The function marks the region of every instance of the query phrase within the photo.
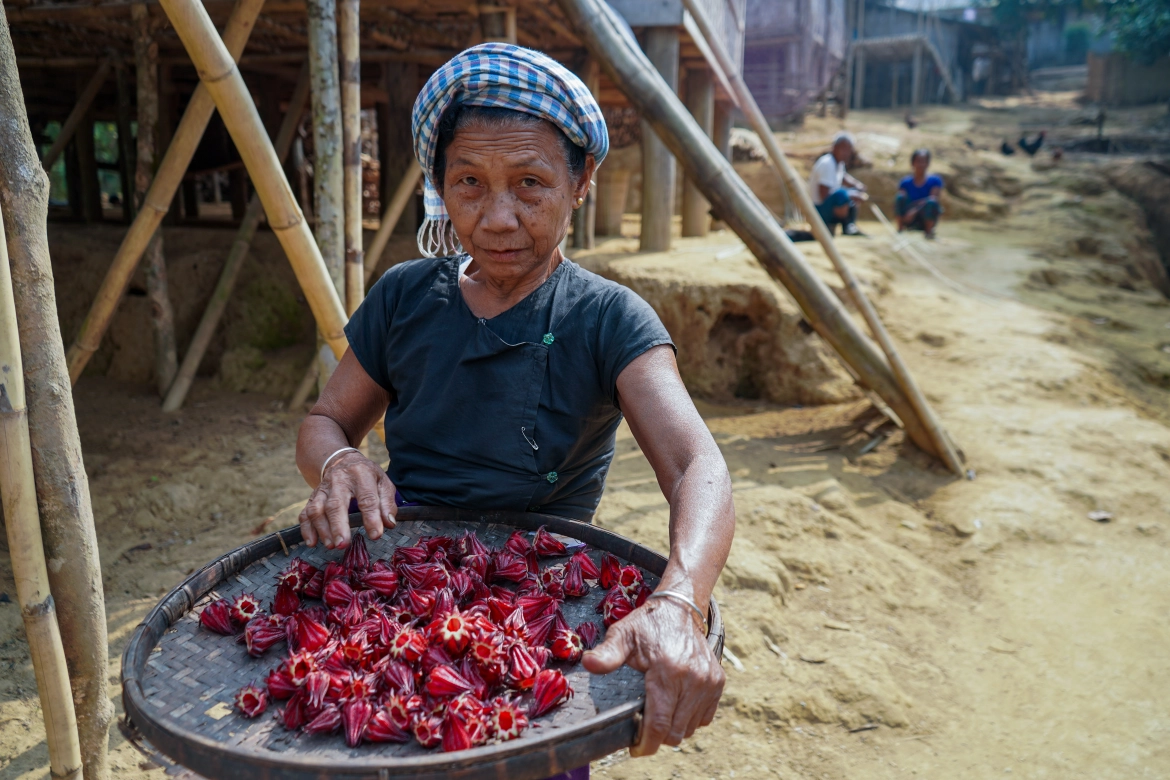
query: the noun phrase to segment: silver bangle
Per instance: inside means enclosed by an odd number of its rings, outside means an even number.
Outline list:
[[[683,594],[679,592],[671,590],[659,590],[649,595],[647,599],[654,599],[669,598],[690,608],[698,618],[701,625],[705,633],[707,629],[707,620],[702,611],[695,602]]]
[[[359,450],[353,447],[349,447],[348,446],[340,449],[331,454],[324,462],[321,468],[320,480],[323,480],[326,468],[333,459],[339,455],[348,452],[360,452]]]

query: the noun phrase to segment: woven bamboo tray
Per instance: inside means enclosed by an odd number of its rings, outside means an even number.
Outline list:
[[[465,780],[496,779],[539,780],[580,766],[634,743],[644,703],[643,675],[626,667],[607,676],[592,676],[578,665],[565,672],[576,694],[569,702],[540,718],[517,740],[453,753],[426,750],[415,744],[366,744],[351,750],[339,736],[313,736],[286,731],[272,715],[282,703],[272,702],[268,713],[254,720],[243,719],[230,704],[237,690],[250,682],[263,683],[268,671],[280,661],[283,644],[257,660],[249,657],[243,645],[200,628],[196,610],[221,597],[230,599],[242,591],[252,591],[267,605],[275,594],[277,573],[294,557],[303,557],[318,568],[343,552],[303,546],[299,527],[282,530],[230,552],[196,572],[165,597],[138,626],[122,657],[123,702],[129,722],[156,748],[173,761],[208,778],[307,780],[311,778],[401,778]],[[368,545],[372,559],[388,558],[395,547],[414,544],[422,535],[455,535],[474,529],[487,546],[498,548],[515,529],[532,531],[545,524],[551,532],[583,541],[596,553],[608,552],[645,570],[648,585],[655,586],[667,563],[663,556],[609,531],[587,524],[537,513],[476,511],[406,506],[398,511],[398,526]],[[597,588],[584,598],[566,601],[562,610],[570,625],[600,618],[593,609],[604,593]],[[721,658],[724,632],[717,604],[711,599],[708,644]],[[361,527],[360,514],[350,516],[350,526]]]

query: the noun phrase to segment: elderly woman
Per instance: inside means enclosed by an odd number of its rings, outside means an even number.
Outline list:
[[[558,249],[609,145],[600,109],[585,86],[565,68],[540,53],[495,42],[466,50],[434,74],[415,103],[412,120],[416,155],[425,172],[426,221],[418,236],[424,258],[396,265],[376,283],[345,329],[350,346],[299,432],[296,463],[314,491],[299,520],[307,545],[347,546],[347,509],[355,498],[371,539],[394,525],[397,505],[412,504],[541,512],[589,522],[601,497],[623,415],[652,466],[670,507],[670,560],[655,596],[609,630],[603,643],[584,657],[587,670],[602,675],[627,664],[645,673],[647,701],[642,741],[634,754],[653,754],[662,742],[673,746],[713,719],[724,682],[723,671],[704,640],[703,625],[710,595],[729,550],[735,527],[727,465],[679,379],[671,338],[652,309],[631,291],[582,269]],[[390,460],[388,474],[354,449],[383,413]]]

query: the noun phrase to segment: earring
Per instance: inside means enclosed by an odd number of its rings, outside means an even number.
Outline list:
[[[581,197],[577,198],[576,203],[578,206],[582,205],[584,201],[584,197]]]

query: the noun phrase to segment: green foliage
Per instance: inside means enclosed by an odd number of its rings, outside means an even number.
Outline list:
[[[48,173],[50,184],[50,202],[59,204],[68,202],[68,189],[66,179],[66,169],[63,154],[56,161]],[[43,135],[48,139],[48,143],[43,144],[40,150],[41,156],[45,154],[61,130],[61,123],[57,121],[47,122]]]
[[[1115,49],[1127,54],[1135,60],[1147,65],[1170,53],[1170,0],[1106,0],[1100,4],[1105,14],[1108,29],[1113,33]]]
[[[1064,44],[1066,60],[1071,63],[1084,63],[1087,55],[1092,37],[1092,31],[1089,25],[1084,23],[1075,23],[1067,26],[1064,31]]]

